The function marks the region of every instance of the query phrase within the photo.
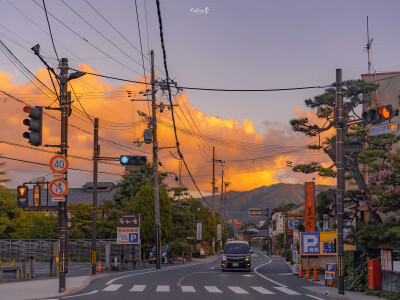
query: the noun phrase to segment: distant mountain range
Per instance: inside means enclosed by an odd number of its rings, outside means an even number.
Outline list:
[[[304,202],[305,191],[304,190],[304,184],[287,184],[281,183],[268,186],[264,186],[248,191],[243,192],[233,191],[228,191],[226,197],[227,201],[226,206],[226,213],[229,217],[242,219],[242,222],[250,222],[257,223],[262,218],[252,218],[248,216],[248,208],[259,208],[264,209],[269,208],[271,212],[274,208],[287,203],[292,203],[299,204]],[[220,212],[220,195],[216,195],[216,211]],[[206,200],[211,204],[212,202],[212,196],[206,197]]]

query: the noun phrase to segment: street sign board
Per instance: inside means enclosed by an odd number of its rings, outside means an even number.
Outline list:
[[[217,240],[222,240],[222,228],[221,224],[217,224]]]
[[[261,215],[261,209],[259,208],[249,208],[248,211],[249,216],[252,217],[260,217]]]
[[[293,230],[297,230],[297,228],[299,224],[299,219],[297,218],[292,218],[288,220],[288,227]]]
[[[39,184],[33,186],[33,205],[36,209],[36,207],[40,207],[41,203],[41,188]]]
[[[52,197],[52,201],[55,202],[65,202],[65,197]]]
[[[133,213],[131,214],[118,214],[117,217],[117,227],[122,228],[136,228],[140,227],[140,217],[139,213]]]
[[[329,279],[327,280],[333,279],[335,278],[336,268],[336,264],[332,263],[328,263],[326,264],[325,273],[325,279]]]
[[[239,220],[234,224],[238,227],[240,227],[242,225],[240,220]]]
[[[316,254],[320,254],[320,237],[318,232],[301,232],[301,254],[303,255],[310,254],[314,255]]]
[[[197,223],[196,240],[198,241],[202,240],[202,222],[197,222],[196,225]]]
[[[140,244],[140,229],[137,227],[133,228],[117,228],[117,243],[120,244]]]
[[[315,202],[314,204],[315,198],[315,183],[313,182],[306,182],[305,185],[305,198],[306,218],[306,232],[314,232],[315,230]]]
[[[293,263],[297,263],[299,261],[299,257],[298,253],[297,246],[292,245],[292,257]]]
[[[297,263],[293,265],[293,275],[298,275],[300,272],[300,264],[297,264]]]
[[[195,238],[196,237],[190,236],[185,238],[188,240],[194,240]]]
[[[233,221],[233,219],[228,219],[228,223],[231,224]]]
[[[293,230],[293,243],[297,244],[298,242],[299,244],[299,239],[300,239],[299,235],[300,235],[298,230]]]
[[[52,171],[59,174],[64,173],[67,171],[68,167],[68,161],[66,157],[62,155],[56,155],[52,157],[49,164]]]
[[[285,213],[281,212],[278,212],[277,215],[277,231],[278,235],[280,233],[284,233],[284,219]]]
[[[239,220],[238,219],[234,219],[233,222],[236,224]]]
[[[50,184],[49,189],[50,189],[50,193],[55,197],[63,197],[67,194],[69,189],[68,182],[63,179],[59,178],[58,179],[54,179]]]
[[[393,271],[393,254],[391,249],[381,249],[381,266],[382,270],[389,271]]]
[[[384,134],[396,132],[399,130],[399,123],[397,122],[393,122],[389,123],[380,125],[375,125],[371,126],[370,132],[370,136],[374,136]]]

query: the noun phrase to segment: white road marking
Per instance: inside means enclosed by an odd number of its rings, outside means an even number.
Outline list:
[[[254,253],[255,254],[250,255],[253,257],[258,257],[258,255]]]
[[[216,256],[216,257],[206,261],[198,263],[191,263],[178,266],[174,267],[168,267],[161,269],[149,271],[139,272],[118,277],[108,281],[106,284],[106,285],[110,285],[111,284],[117,280],[128,277],[157,272],[167,271],[167,270],[183,268],[199,265],[203,264],[207,264],[212,262],[217,259],[221,257],[221,255]],[[132,273],[132,271],[128,271],[128,273]]]
[[[196,291],[193,286],[181,286],[182,292],[196,292]]]
[[[237,294],[248,294],[248,292],[238,286],[228,286],[228,288]]]
[[[276,275],[282,276],[286,276],[293,275],[293,273],[281,273]]]
[[[251,286],[251,288],[262,294],[275,294],[275,293],[266,289],[262,287],[255,286]]]
[[[101,291],[115,291],[119,289],[122,285],[123,284],[112,284],[108,286]]]
[[[169,292],[170,290],[170,289],[169,285],[158,285],[156,291],[157,292]]]
[[[82,296],[94,294],[98,292],[99,292],[99,290],[95,290],[87,293],[75,295],[65,296],[61,298],[69,298]],[[53,300],[51,299],[46,299],[49,300]],[[56,298],[55,300],[57,300]]]
[[[261,274],[257,271],[257,269],[272,262],[272,260],[268,261],[268,262],[261,265],[260,265],[253,270],[256,274],[265,279],[269,281],[274,283],[275,284],[280,285],[282,287],[286,287],[286,286],[265,276]]]
[[[138,292],[142,292],[146,287],[146,285],[133,285],[133,287],[128,291]]]
[[[204,286],[204,287],[208,292],[213,293],[222,293],[221,289],[220,291],[216,286]]]
[[[276,289],[280,291],[289,295],[302,295],[299,293],[289,289],[286,287],[273,287]]]
[[[307,296],[311,297],[315,299],[321,300],[325,300],[322,298],[321,298],[308,294],[304,294]]]

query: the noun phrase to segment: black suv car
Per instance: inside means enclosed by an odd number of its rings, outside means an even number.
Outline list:
[[[161,248],[161,263],[165,263],[163,264],[169,263],[173,264],[172,257],[172,249],[167,245],[162,245]],[[149,255],[149,263],[156,263],[156,246],[153,246],[152,250]]]
[[[244,241],[231,241],[226,244],[223,253],[221,264],[222,271],[231,270],[236,270],[251,271],[251,255],[252,251],[251,251],[248,243]]]

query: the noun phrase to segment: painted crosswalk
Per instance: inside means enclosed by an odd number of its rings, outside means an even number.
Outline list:
[[[247,295],[253,293],[261,294],[266,295],[271,295],[279,293],[283,293],[289,295],[302,295],[298,292],[290,289],[286,287],[272,287],[269,289],[259,286],[250,286],[245,288],[238,286],[228,286],[224,287],[210,286],[192,286],[186,285],[178,287],[174,286],[167,285],[163,285],[149,286],[140,284],[136,284],[130,287],[129,292],[140,292],[152,290],[158,293],[167,293],[177,288],[184,293],[189,293],[204,292],[221,294],[224,293],[232,293],[236,294]],[[124,285],[120,284],[111,284],[101,290],[107,292],[114,292],[120,289]]]

